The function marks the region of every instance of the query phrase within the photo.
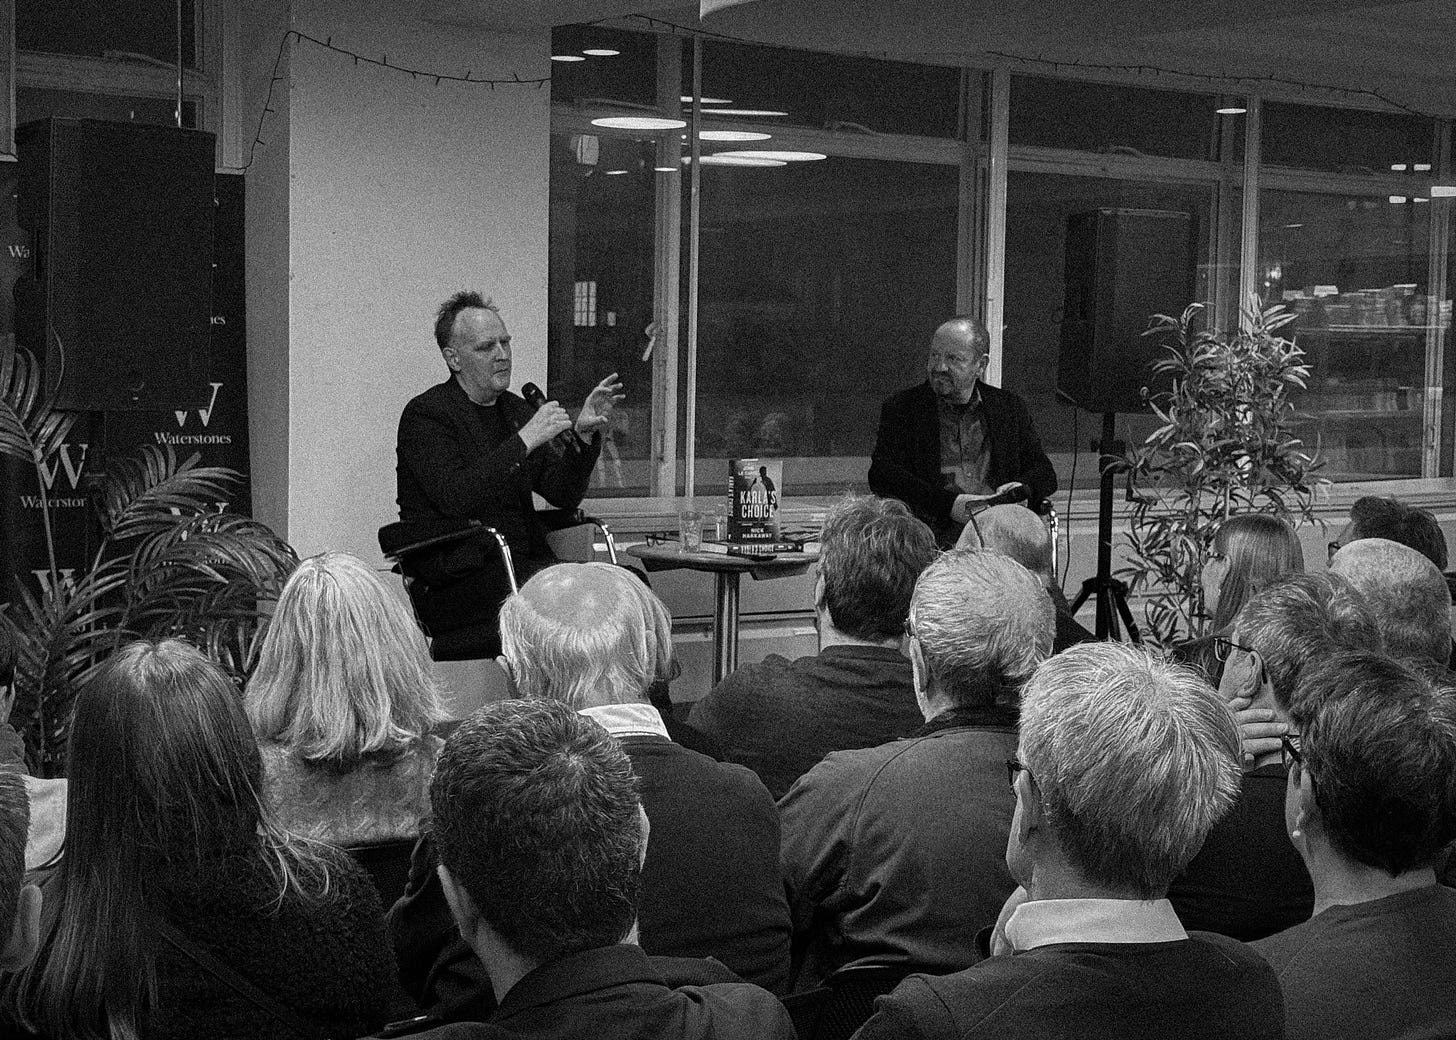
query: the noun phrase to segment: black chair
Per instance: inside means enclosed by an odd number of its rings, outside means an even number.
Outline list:
[[[439,661],[494,659],[501,651],[495,610],[482,609],[472,586],[486,583],[501,600],[520,589],[511,549],[500,531],[473,519],[435,519],[418,521],[399,521],[380,528],[378,536],[382,552],[402,578],[418,623],[429,639],[432,659]],[[545,524],[552,551],[562,560],[584,561],[594,556],[594,537],[583,537],[588,526],[600,530],[610,563],[618,564],[614,535],[604,521],[577,510],[539,510],[536,515]],[[493,574],[490,569],[497,558],[501,569]]]
[[[415,837],[347,847],[345,851],[368,872],[380,896],[383,907],[387,910],[404,894],[408,882],[412,851],[416,843]]]
[[[829,992],[822,1000],[812,1030],[806,1033],[796,1020],[800,1040],[847,1040],[872,1016],[875,998],[891,991],[907,976],[925,970],[915,965],[898,964],[894,965],[851,965],[838,969],[822,985]]]
[[[814,989],[788,995],[780,1000],[789,1014],[799,1040],[813,1040],[816,1027],[824,1005],[833,992],[826,986],[821,986]]]

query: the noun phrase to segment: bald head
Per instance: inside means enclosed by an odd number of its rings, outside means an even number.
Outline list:
[[[500,616],[502,654],[509,666],[520,697],[558,700],[578,709],[612,703],[645,702],[657,669],[658,649],[654,619],[649,616],[638,580],[628,570],[603,563],[562,563],[541,570],[503,604]]]
[[[989,341],[989,337],[984,325],[976,319],[962,316],[950,319],[939,326],[932,337],[927,364],[927,376],[935,393],[944,399],[962,404],[969,401],[977,380],[984,371]]]
[[[1052,550],[1050,533],[1044,521],[1030,510],[1021,505],[997,505],[974,514],[960,535],[956,548],[985,548],[995,550],[1011,558],[1045,582],[1052,581]]]
[[[1363,538],[1342,547],[1330,561],[1329,571],[1348,580],[1365,599],[1382,631],[1387,651],[1393,654],[1409,653],[1426,657],[1444,665],[1450,656],[1450,596],[1444,577],[1436,565],[1415,549],[1381,538]]]

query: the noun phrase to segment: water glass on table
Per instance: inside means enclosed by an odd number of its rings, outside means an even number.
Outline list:
[[[697,510],[680,510],[679,515],[679,547],[681,552],[701,552],[704,513]]]

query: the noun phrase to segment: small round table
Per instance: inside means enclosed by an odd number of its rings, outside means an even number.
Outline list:
[[[677,569],[686,569],[713,573],[715,585],[715,603],[713,621],[713,664],[712,679],[714,686],[737,668],[738,652],[740,576],[746,572],[758,581],[803,574],[818,558],[818,552],[787,552],[773,557],[759,558],[700,551],[684,551],[673,545],[641,545],[629,546],[626,551],[643,562],[644,568],[649,572]]]

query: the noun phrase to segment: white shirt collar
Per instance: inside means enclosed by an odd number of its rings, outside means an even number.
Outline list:
[[[581,709],[579,713],[593,719],[615,737],[636,736],[658,736],[670,739],[662,719],[656,708],[646,702],[602,705]]]
[[[1169,900],[1088,899],[1060,899],[1027,901],[1015,910],[1007,923],[1005,932],[1014,949],[1019,952],[1049,945],[1071,943],[1152,943],[1184,940],[1188,937]]]

